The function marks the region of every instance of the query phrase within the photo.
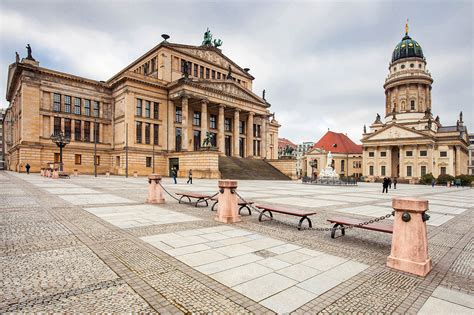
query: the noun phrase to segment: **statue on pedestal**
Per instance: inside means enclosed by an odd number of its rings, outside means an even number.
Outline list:
[[[36,60],[32,57],[32,49],[30,45],[31,44],[27,44],[26,48],[27,50],[27,55],[26,59],[28,59],[34,61]]]

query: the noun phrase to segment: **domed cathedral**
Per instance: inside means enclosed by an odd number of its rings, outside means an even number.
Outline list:
[[[389,66],[389,72],[384,85],[386,99],[385,104],[385,116],[383,120],[378,113],[374,121],[369,127],[369,131],[364,125],[363,142],[363,173],[370,181],[384,176],[396,177],[412,182],[417,182],[423,175],[431,173],[436,177],[442,174],[456,175],[467,174],[468,160],[468,133],[463,121],[462,111],[456,124],[449,126],[443,126],[439,116],[434,117],[432,113],[432,103],[431,92],[433,80],[426,66],[427,62],[420,44],[408,35],[408,22],[405,27],[405,34],[401,41],[395,46]]]

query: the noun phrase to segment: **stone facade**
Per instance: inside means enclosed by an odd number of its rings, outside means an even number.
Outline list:
[[[396,47],[389,68],[389,73],[384,85],[386,98],[384,122],[379,114],[368,130],[364,127],[363,142],[363,175],[372,180],[385,176],[396,177],[414,182],[425,174],[431,173],[436,177],[442,174],[456,175],[467,174],[468,150],[468,137],[467,128],[463,125],[462,114],[455,126],[442,126],[439,116],[433,117],[432,112],[431,85],[434,81],[426,67],[426,60],[418,43],[410,38],[407,31],[406,35]]]
[[[146,175],[154,171],[167,176],[172,165],[179,168],[179,175],[184,176],[190,168],[196,177],[219,178],[217,155],[222,154],[235,157],[276,159],[278,155],[277,141],[279,124],[269,110],[270,104],[264,99],[252,92],[253,76],[225,56],[220,49],[209,46],[195,46],[169,43],[165,40],[107,81],[96,81],[40,67],[38,61],[27,57],[10,65],[7,89],[8,108],[4,125],[9,137],[6,147],[8,170],[24,171],[26,163],[30,163],[32,172],[37,172],[48,163],[59,160],[59,149],[51,140],[51,135],[62,131],[72,140],[63,151],[64,170],[71,173],[75,168],[80,173],[94,173],[94,145],[96,149],[97,173],[132,174]],[[208,132],[211,137],[211,148],[201,148]]]
[[[5,109],[0,109],[0,169],[4,169],[5,165],[4,158],[5,160],[4,151],[4,138],[3,125],[3,121],[5,114]]]
[[[474,175],[474,134],[469,134],[469,148],[468,146],[469,154],[468,159],[469,169],[468,174],[473,175]]]

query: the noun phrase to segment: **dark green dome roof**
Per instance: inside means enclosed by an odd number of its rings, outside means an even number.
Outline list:
[[[415,57],[424,58],[421,46],[407,34],[406,34],[401,41],[401,42],[397,44],[393,52],[392,57],[392,62],[402,59],[406,58]]]

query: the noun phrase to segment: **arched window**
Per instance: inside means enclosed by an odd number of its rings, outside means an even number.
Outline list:
[[[411,100],[410,104],[411,110],[415,110],[415,100]]]

